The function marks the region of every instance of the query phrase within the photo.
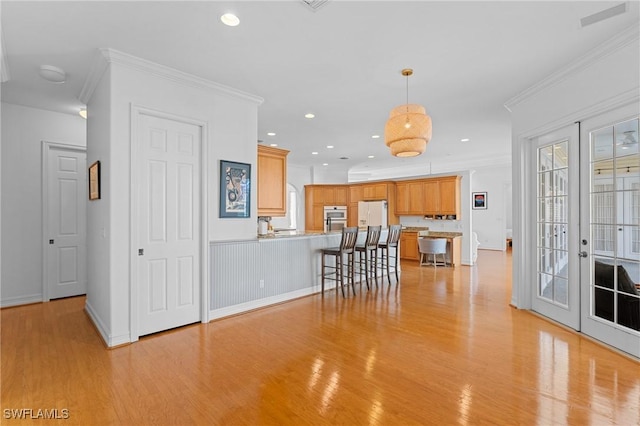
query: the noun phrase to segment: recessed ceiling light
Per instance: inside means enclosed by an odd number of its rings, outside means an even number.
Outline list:
[[[318,152],[315,151],[310,154],[314,155],[318,155]]]
[[[63,69],[50,65],[42,65],[40,68],[39,73],[43,78],[50,82],[55,83],[64,83],[66,79],[66,73]]]
[[[312,113],[307,113],[306,115],[305,113],[305,118],[311,119],[315,117],[316,116]]]
[[[270,136],[274,136],[277,134],[273,132],[268,132],[267,135]]]
[[[235,15],[231,13],[226,13],[220,17],[220,19],[225,25],[234,27],[235,26],[239,25],[240,21],[238,17]]]
[[[376,139],[380,138],[380,135],[372,135],[371,138]]]
[[[368,158],[371,159],[375,158],[375,156],[373,155],[369,155]]]
[[[272,147],[276,147],[279,145],[275,143],[271,143],[270,146]]]
[[[321,165],[325,166],[328,166],[328,163],[324,163]]]
[[[79,114],[82,118],[87,119],[87,112],[86,108],[82,108],[79,110]]]
[[[461,142],[467,142],[471,139],[467,138],[463,138],[462,140],[461,138]]]
[[[333,149],[335,147],[332,145],[327,145],[326,147],[329,149]]]

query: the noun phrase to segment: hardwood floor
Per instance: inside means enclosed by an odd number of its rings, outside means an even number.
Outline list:
[[[443,425],[513,424],[640,425],[640,364],[527,312],[509,308],[511,261],[509,253],[481,251],[477,267],[437,268],[404,264],[400,283],[367,292],[357,286],[357,295],[344,299],[333,291],[206,324],[198,324],[143,338],[137,343],[108,351],[83,311],[84,297],[1,310],[1,390],[2,424],[22,424],[135,425],[343,424],[356,425],[432,424]],[[39,415],[66,416],[68,420],[32,420]],[[10,417],[19,412],[30,417],[23,422]]]

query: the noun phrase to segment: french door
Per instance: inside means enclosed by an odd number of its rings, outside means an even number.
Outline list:
[[[532,301],[532,309],[576,330],[580,330],[580,273],[577,261],[579,230],[579,193],[578,189],[579,175],[579,131],[577,125],[573,125],[537,138],[534,145],[535,153],[534,157],[535,185],[531,192],[535,198],[536,213],[535,230],[532,234],[536,236],[533,249],[537,258],[536,279]]]
[[[534,240],[530,247],[537,263],[535,286],[532,286],[532,309],[544,315],[636,357],[640,358],[640,152],[638,147],[639,113],[637,105],[630,105],[537,138],[532,145],[534,152],[535,187],[531,190],[536,206]]]
[[[639,126],[638,105],[619,109],[582,123],[581,138],[586,149],[581,162],[581,240],[589,241],[583,248],[588,256],[581,261],[582,290],[581,295],[581,314],[582,332],[640,358],[640,154],[638,146],[638,130]]]

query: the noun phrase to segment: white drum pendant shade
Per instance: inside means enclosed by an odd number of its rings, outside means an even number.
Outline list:
[[[410,157],[420,155],[425,151],[426,147],[432,136],[432,125],[431,118],[426,115],[425,108],[420,105],[414,104],[408,104],[396,107],[390,111],[390,117],[385,126],[385,143],[391,150],[392,155],[400,157]]]

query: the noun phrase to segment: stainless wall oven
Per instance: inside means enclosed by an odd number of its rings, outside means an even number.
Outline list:
[[[324,206],[324,232],[337,231],[341,231],[343,227],[347,226],[347,206]]]

